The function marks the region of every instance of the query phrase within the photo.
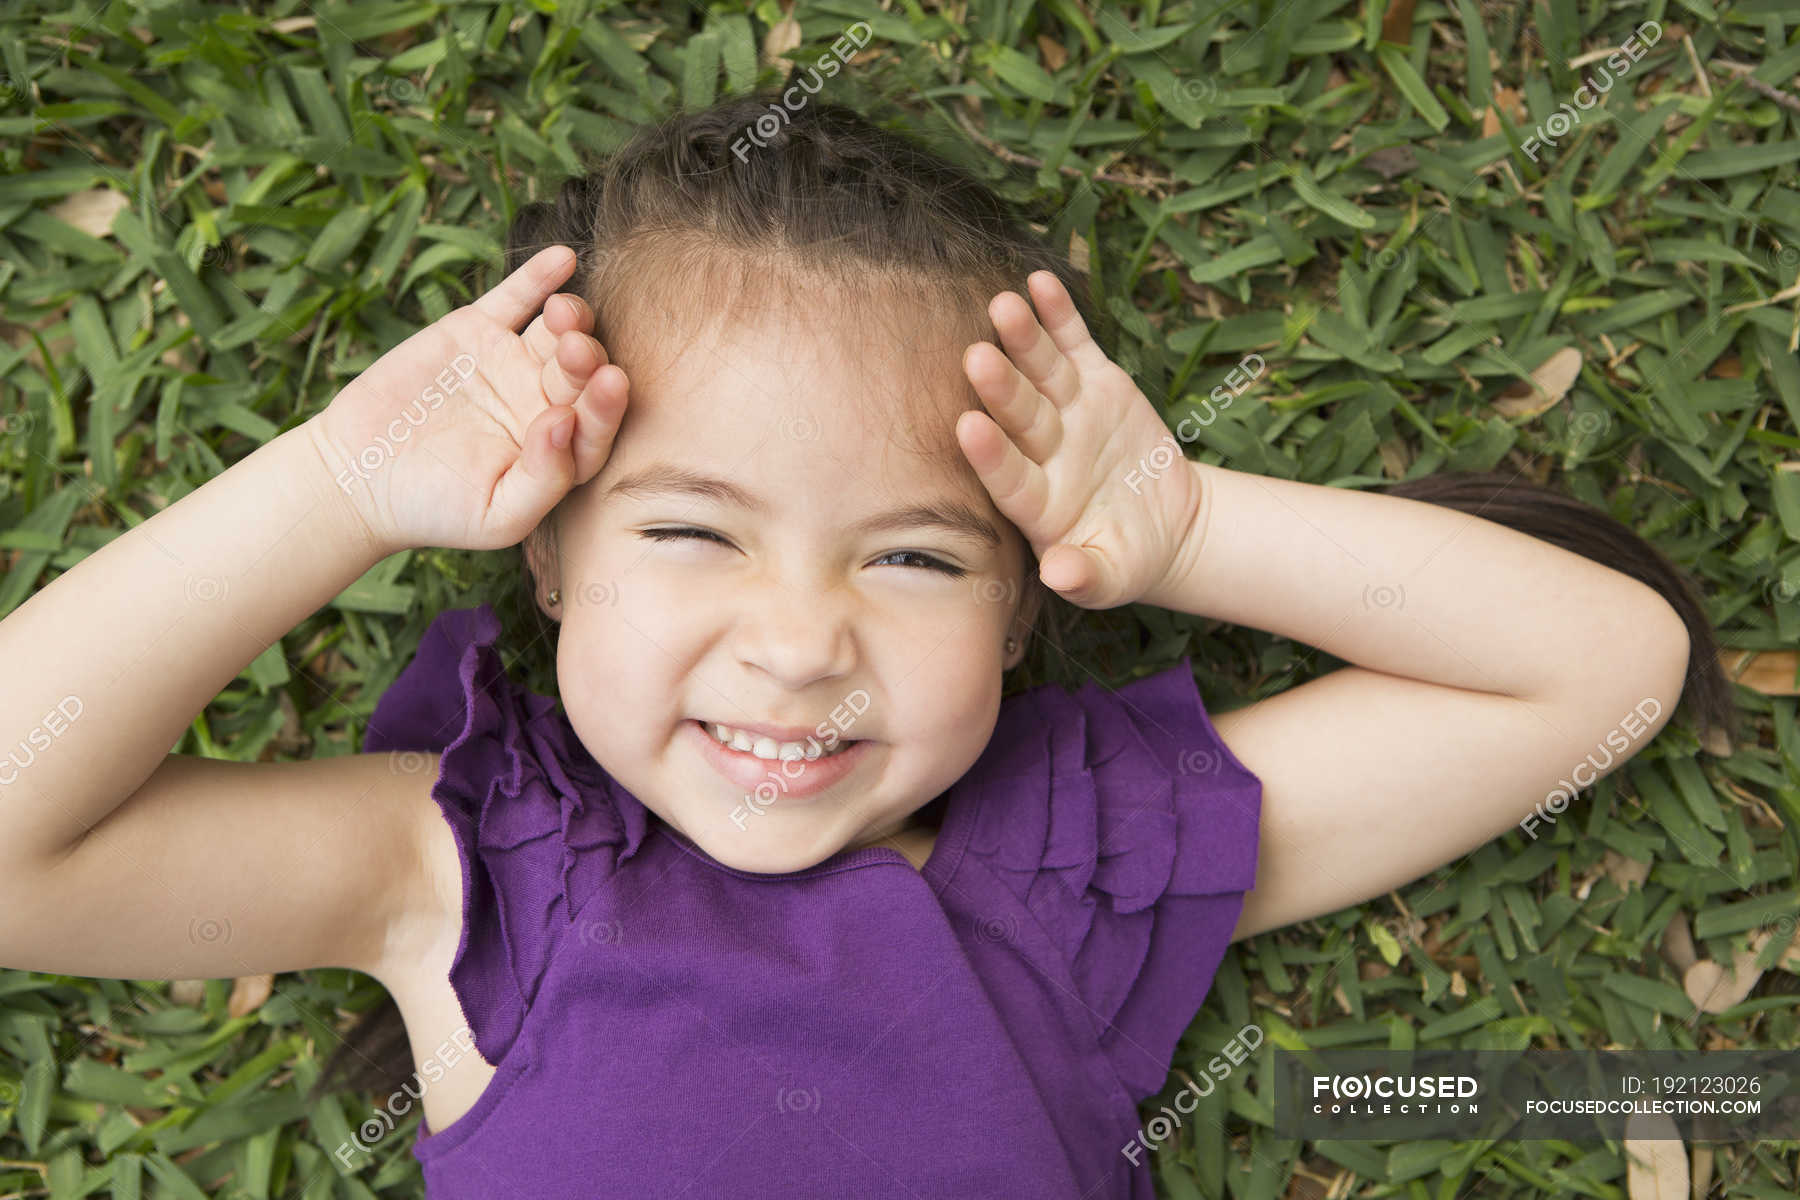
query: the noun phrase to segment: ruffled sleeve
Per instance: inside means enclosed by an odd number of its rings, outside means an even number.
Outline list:
[[[1054,945],[1104,1056],[1135,1101],[1154,1094],[1166,1081],[1175,1047],[1205,999],[1255,877],[1262,784],[1220,739],[1201,701],[1188,658],[1176,666],[1112,691],[1087,681],[1074,693],[1049,684],[1006,699],[988,751],[977,765],[982,795],[970,846],[1023,902]]]
[[[647,824],[642,806],[616,804],[611,781],[589,755],[553,699],[527,691],[507,677],[494,645],[501,626],[490,606],[441,612],[424,633],[414,659],[382,696],[367,726],[364,753],[442,752],[432,794],[453,834],[462,870],[463,924],[449,977],[479,1051],[488,1062],[497,1064],[513,1043],[555,949],[583,903],[642,842]]]

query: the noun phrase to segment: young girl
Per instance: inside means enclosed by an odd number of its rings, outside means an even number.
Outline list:
[[[398,1063],[372,1056],[381,1022],[366,1022],[331,1062],[373,1080],[416,1072],[424,1120],[415,1149],[431,1196],[1151,1196],[1136,1104],[1158,1091],[1229,942],[1381,895],[1509,830],[1585,762],[1604,775],[1625,760],[1595,748],[1635,710],[1640,751],[1690,689],[1700,721],[1723,724],[1731,709],[1702,613],[1668,562],[1610,518],[1502,475],[1415,481],[1383,495],[1261,477],[1172,455],[1165,419],[1090,335],[1084,281],[971,176],[847,111],[815,99],[738,154],[771,99],[757,96],[670,119],[514,222],[503,282],[386,354],[319,413],[69,570],[0,624],[8,737],[0,961],[17,968],[130,978],[219,977],[338,964],[370,973],[390,991],[405,1026]],[[408,547],[500,549],[524,540],[535,602],[553,626],[559,705],[512,682],[489,605],[440,613],[369,721],[363,754],[269,765],[166,755],[192,717],[254,657],[386,556]],[[1037,686],[1002,699],[1003,681],[1056,613],[1134,602],[1257,627],[1329,652],[1352,665],[1212,719],[1186,659],[1118,688]]]

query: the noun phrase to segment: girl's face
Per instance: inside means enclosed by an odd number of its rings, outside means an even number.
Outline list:
[[[540,593],[561,588],[558,684],[573,727],[596,760],[639,800],[718,862],[747,872],[792,872],[894,833],[974,764],[995,728],[1004,669],[1023,656],[1020,596],[1029,551],[964,462],[932,460],[911,452],[909,436],[955,448],[950,388],[958,387],[960,347],[910,345],[866,334],[831,340],[840,321],[739,323],[689,339],[661,370],[620,362],[631,378],[631,401],[610,459],[558,512],[559,563],[540,576]],[[936,369],[942,431],[905,429],[927,367]],[[715,722],[744,731],[755,746],[750,753],[721,746],[709,731]],[[782,739],[823,751],[850,743],[842,757],[781,759]],[[890,425],[907,445],[890,445]]]

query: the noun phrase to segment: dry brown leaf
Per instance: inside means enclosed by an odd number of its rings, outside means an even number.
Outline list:
[[[1397,479],[1403,478],[1410,464],[1410,457],[1404,440],[1396,437],[1382,442],[1377,447],[1384,473],[1391,478]]]
[[[1089,268],[1090,260],[1090,250],[1085,240],[1078,232],[1071,230],[1068,258],[1070,262],[1078,271],[1086,272]]]
[[[1687,1200],[1689,1184],[1687,1153],[1672,1116],[1666,1113],[1638,1113],[1630,1114],[1627,1120],[1624,1147],[1628,1160],[1628,1195],[1631,1200]]]
[[[1697,1200],[1702,1200],[1709,1194],[1714,1157],[1714,1152],[1711,1146],[1701,1144],[1693,1147],[1691,1174],[1692,1188],[1691,1195]]]
[[[1410,45],[1414,19],[1414,0],[1389,0],[1384,11],[1382,29],[1382,40],[1401,46]]]
[[[1389,180],[1413,170],[1417,165],[1416,156],[1409,146],[1396,146],[1379,149],[1366,155],[1360,160],[1362,165],[1382,175],[1384,179]]]
[[[1774,968],[1800,974],[1800,931],[1792,916],[1786,916],[1774,923],[1774,927],[1765,929],[1754,935],[1751,940],[1749,952],[1752,958],[1759,957],[1769,942],[1778,940],[1783,947],[1774,964]]]
[[[1348,1173],[1339,1168],[1338,1179],[1319,1176],[1307,1170],[1304,1163],[1295,1164],[1287,1190],[1283,1193],[1282,1200],[1330,1200],[1344,1184],[1340,1184],[1339,1179]]]
[[[1698,955],[1692,938],[1690,925],[1685,912],[1677,911],[1666,928],[1661,943],[1662,955],[1679,971],[1684,972],[1698,961]]]
[[[1793,974],[1800,975],[1800,940],[1796,940],[1788,948],[1776,964],[1777,968]]]
[[[1517,381],[1503,391],[1493,402],[1493,407],[1507,417],[1535,416],[1552,407],[1564,397],[1579,375],[1583,360],[1580,352],[1572,347],[1565,347],[1556,351],[1531,372],[1530,382]]]
[[[799,45],[802,40],[801,28],[797,20],[790,13],[773,25],[765,36],[761,49],[763,65],[774,65],[788,51]],[[784,59],[781,65],[787,65]]]
[[[206,981],[201,979],[171,981],[170,996],[173,1003],[191,1006],[198,1006],[204,1002]]]
[[[1713,960],[1699,960],[1687,969],[1684,975],[1684,992],[1701,1010],[1715,1014],[1724,1012],[1742,1002],[1760,979],[1761,973],[1755,966],[1756,949],[1735,951],[1731,967],[1726,967]]]
[[[1503,131],[1495,105],[1490,105],[1483,110],[1482,121],[1482,138],[1486,138],[1498,135]]]
[[[1796,670],[1800,667],[1800,655],[1793,651],[1766,651],[1762,652],[1744,652],[1730,657],[1725,664],[1727,672],[1742,685],[1767,695],[1800,695],[1800,686],[1795,683]]]
[[[228,1004],[228,1015],[234,1019],[257,1009],[272,994],[273,974],[244,976],[236,978]]]
[[[1630,884],[1644,885],[1652,865],[1625,856],[1609,849],[1603,854],[1602,867],[1605,874],[1622,892],[1628,890]]]
[[[1520,91],[1502,85],[1493,87],[1492,95],[1495,106],[1505,107],[1515,125],[1524,123],[1528,114]]]
[[[1747,950],[1742,952],[1752,964],[1759,958],[1769,943],[1782,937],[1777,928],[1765,928],[1752,935]],[[1790,948],[1795,935],[1791,928],[1785,935],[1784,944]]]
[[[617,20],[610,23],[612,32],[622,40],[634,53],[643,54],[660,38],[666,36],[666,26],[655,22]]]
[[[118,212],[129,206],[129,199],[123,193],[110,188],[100,187],[72,194],[48,209],[49,214],[93,237],[102,238],[110,235],[111,229]]]
[[[1052,74],[1059,70],[1066,64],[1068,57],[1066,49],[1058,42],[1044,34],[1038,34],[1036,41],[1045,67]]]

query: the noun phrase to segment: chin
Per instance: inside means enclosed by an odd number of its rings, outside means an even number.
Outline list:
[[[822,862],[842,847],[834,844],[814,845],[785,838],[776,830],[761,831],[752,826],[741,830],[727,823],[722,829],[693,840],[700,849],[721,864],[737,870],[761,874],[779,874],[805,870]],[[753,822],[763,818],[751,817]]]

